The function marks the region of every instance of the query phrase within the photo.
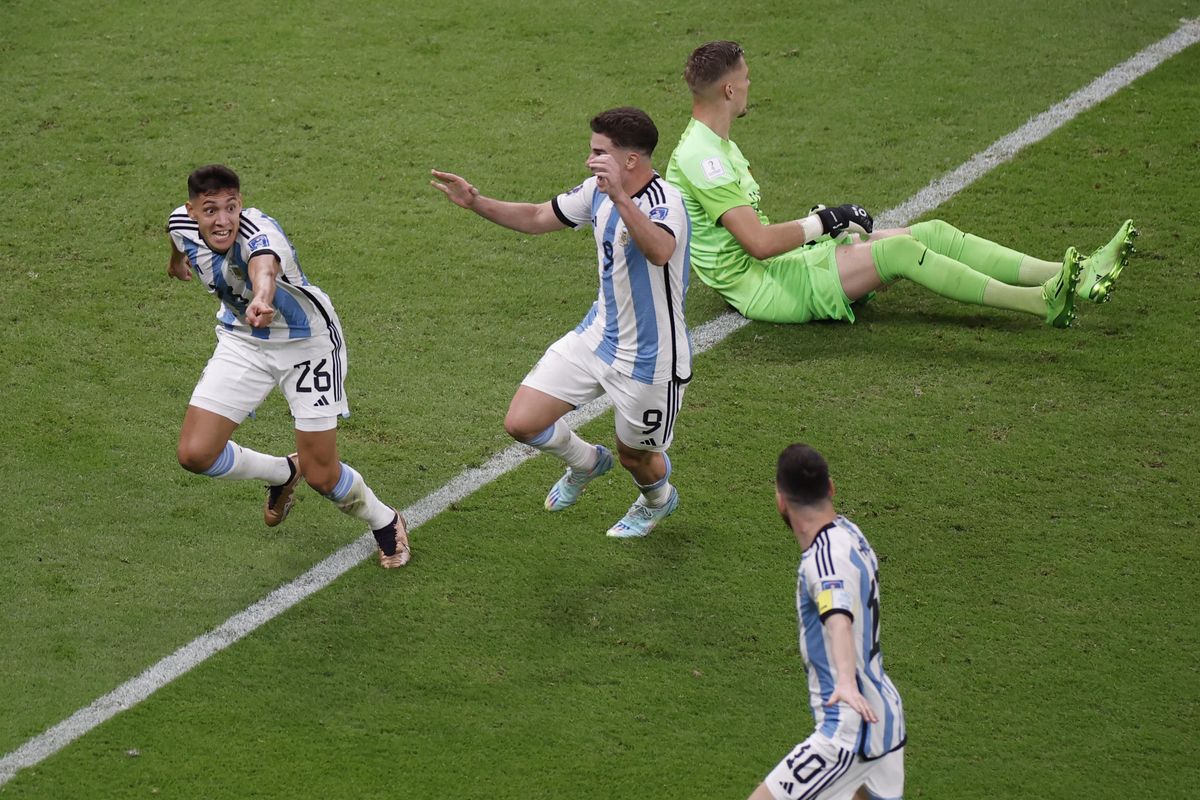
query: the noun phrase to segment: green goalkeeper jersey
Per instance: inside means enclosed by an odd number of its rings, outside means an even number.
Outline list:
[[[739,311],[748,305],[762,282],[763,264],[749,255],[731,233],[719,223],[720,216],[732,208],[748,205],[753,208],[764,226],[770,222],[760,209],[760,189],[750,170],[749,164],[734,141],[723,139],[694,117],[689,123],[669,161],[665,178],[681,191],[692,226],[691,263],[701,280],[722,294]]]

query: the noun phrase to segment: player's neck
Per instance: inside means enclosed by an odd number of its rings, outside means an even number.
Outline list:
[[[702,102],[694,102],[692,116],[711,130],[725,141],[729,139],[732,118],[724,108],[715,106]]]
[[[790,507],[788,521],[798,542],[804,551],[811,546],[818,534],[837,518],[836,510],[830,505],[824,507],[814,508],[810,507],[806,508]]]
[[[622,180],[622,188],[632,197],[642,190],[650,183],[654,176],[654,170],[651,164],[641,161],[636,169],[625,174]]]

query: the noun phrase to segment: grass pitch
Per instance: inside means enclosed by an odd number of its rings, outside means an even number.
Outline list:
[[[770,504],[773,458],[788,441],[809,440],[831,458],[842,509],[859,522],[883,557],[884,651],[909,713],[908,797],[1187,795],[1199,777],[1191,744],[1200,718],[1196,611],[1197,333],[1199,200],[1188,178],[1200,153],[1200,53],[1194,47],[990,175],[935,213],[962,228],[1044,257],[1100,245],[1127,215],[1143,232],[1112,303],[1083,309],[1077,330],[1050,331],[1023,317],[950,304],[908,285],[883,293],[853,325],[749,326],[698,360],[672,449],[682,508],[647,541],[614,543],[601,535],[633,499],[627,479],[613,472],[561,517],[539,511],[558,466],[539,457],[413,533],[414,563],[396,576],[366,566],[0,789],[8,797],[742,797],[810,726],[792,608],[797,551]],[[647,107],[663,132],[657,162],[664,164],[689,112],[680,66],[696,43],[730,36],[750,52],[753,107],[734,135],[753,163],[773,219],[849,199],[883,211],[1171,29],[1200,5],[1172,1],[1122,5],[866,6],[820,30],[806,29],[794,4],[576,5],[248,4],[212,19],[193,6],[6,3],[0,10],[0,86],[12,105],[0,125],[6,201],[0,205],[0,304],[9,318],[0,340],[0,398],[11,411],[0,466],[6,489],[0,538],[0,750],[6,753],[304,570],[362,531],[307,489],[283,529],[261,528],[259,487],[204,481],[174,466],[174,440],[189,392],[212,347],[213,301],[194,286],[166,281],[163,225],[194,165],[223,160],[241,172],[248,202],[282,220],[310,277],[332,295],[349,334],[352,417],[342,429],[342,451],[386,500],[405,506],[507,445],[500,424],[510,393],[547,344],[579,320],[596,291],[589,234],[520,238],[453,208],[425,184],[429,167],[454,169],[501,198],[542,200],[582,178],[590,114],[626,102]],[[291,434],[285,405],[274,397],[236,437],[247,446],[283,453]],[[720,300],[694,280],[688,315],[695,325],[722,311]],[[591,439],[611,442],[609,414],[584,428]]]

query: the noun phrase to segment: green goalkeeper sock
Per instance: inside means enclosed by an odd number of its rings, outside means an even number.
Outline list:
[[[976,271],[1007,284],[1018,286],[1039,286],[1056,275],[1061,269],[1061,262],[1049,262],[1037,259],[991,241],[964,232],[941,220],[930,220],[910,226],[911,236],[935,252],[967,265]]]
[[[927,246],[912,236],[900,235],[874,241],[870,250],[880,278],[886,283],[902,278],[907,278],[944,297],[961,302],[1043,315],[1046,309],[1041,287],[1016,287],[1005,284]]]

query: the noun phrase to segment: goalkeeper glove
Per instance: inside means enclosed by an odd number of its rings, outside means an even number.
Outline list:
[[[865,235],[871,233],[873,229],[873,221],[871,216],[863,207],[856,204],[847,204],[832,208],[817,207],[814,211],[823,228],[823,232],[831,237],[836,238],[846,231]]]

